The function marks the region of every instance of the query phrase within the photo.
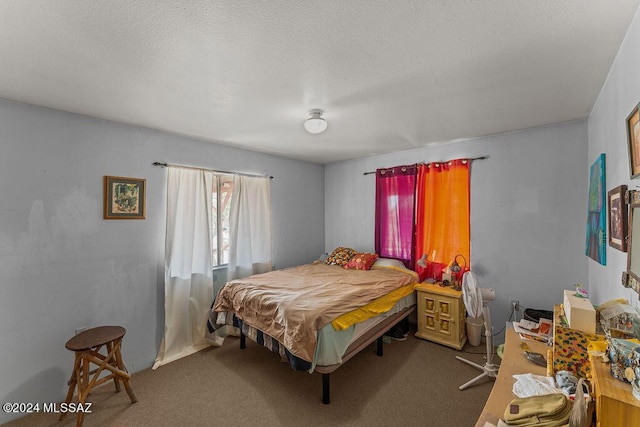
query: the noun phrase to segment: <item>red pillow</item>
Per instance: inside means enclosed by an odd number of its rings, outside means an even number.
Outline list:
[[[369,270],[374,263],[378,257],[378,255],[374,253],[356,253],[349,261],[344,267],[344,268],[348,269]]]

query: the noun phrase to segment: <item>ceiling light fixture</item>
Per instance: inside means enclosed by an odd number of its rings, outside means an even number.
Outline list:
[[[308,132],[313,134],[317,134],[321,133],[325,131],[328,125],[325,119],[322,118],[323,110],[315,109],[310,112],[310,117],[304,123],[304,127]]]

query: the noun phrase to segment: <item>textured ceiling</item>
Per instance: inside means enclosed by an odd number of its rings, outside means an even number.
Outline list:
[[[0,0],[0,98],[167,131],[217,143],[323,163],[583,118],[589,114],[640,0],[447,0],[254,1],[246,0],[105,1],[101,0]],[[305,133],[302,123],[312,108],[324,109],[329,128],[318,136]]]

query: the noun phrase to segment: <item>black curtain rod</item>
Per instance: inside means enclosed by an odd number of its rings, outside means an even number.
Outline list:
[[[265,175],[251,174],[247,173],[226,171],[206,168],[189,166],[172,164],[169,164],[165,162],[156,162],[151,163],[155,166],[168,167],[176,167],[180,168],[198,170],[202,170],[209,171],[217,173],[239,175],[243,176],[256,177],[268,177],[269,179],[273,179],[273,176]]]
[[[484,155],[486,156],[482,156],[473,158],[465,159],[470,161],[487,159],[490,156]],[[455,160],[459,160],[457,159],[451,159],[453,160],[442,161],[436,162],[438,161],[432,162],[429,163],[445,163],[449,161]],[[377,171],[372,171],[370,172],[364,172],[363,175],[368,175],[377,173],[375,172]],[[417,163],[420,164],[426,164],[428,163],[422,162]],[[391,169],[389,168],[383,168],[386,169]],[[463,159],[465,158],[460,158]]]

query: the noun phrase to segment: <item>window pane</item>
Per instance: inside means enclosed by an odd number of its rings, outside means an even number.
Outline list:
[[[233,185],[233,175],[216,175],[212,199],[212,266],[227,265],[229,261],[230,228],[229,217]]]
[[[233,185],[232,177],[225,178],[221,179],[220,192],[220,206],[221,214],[220,223],[221,229],[219,233],[220,247],[220,264],[228,264],[229,260],[230,225],[229,220],[230,209]]]
[[[217,186],[218,180],[218,176],[214,177],[214,181],[212,199],[212,266],[219,266],[218,257],[218,239],[218,208],[218,190]]]

